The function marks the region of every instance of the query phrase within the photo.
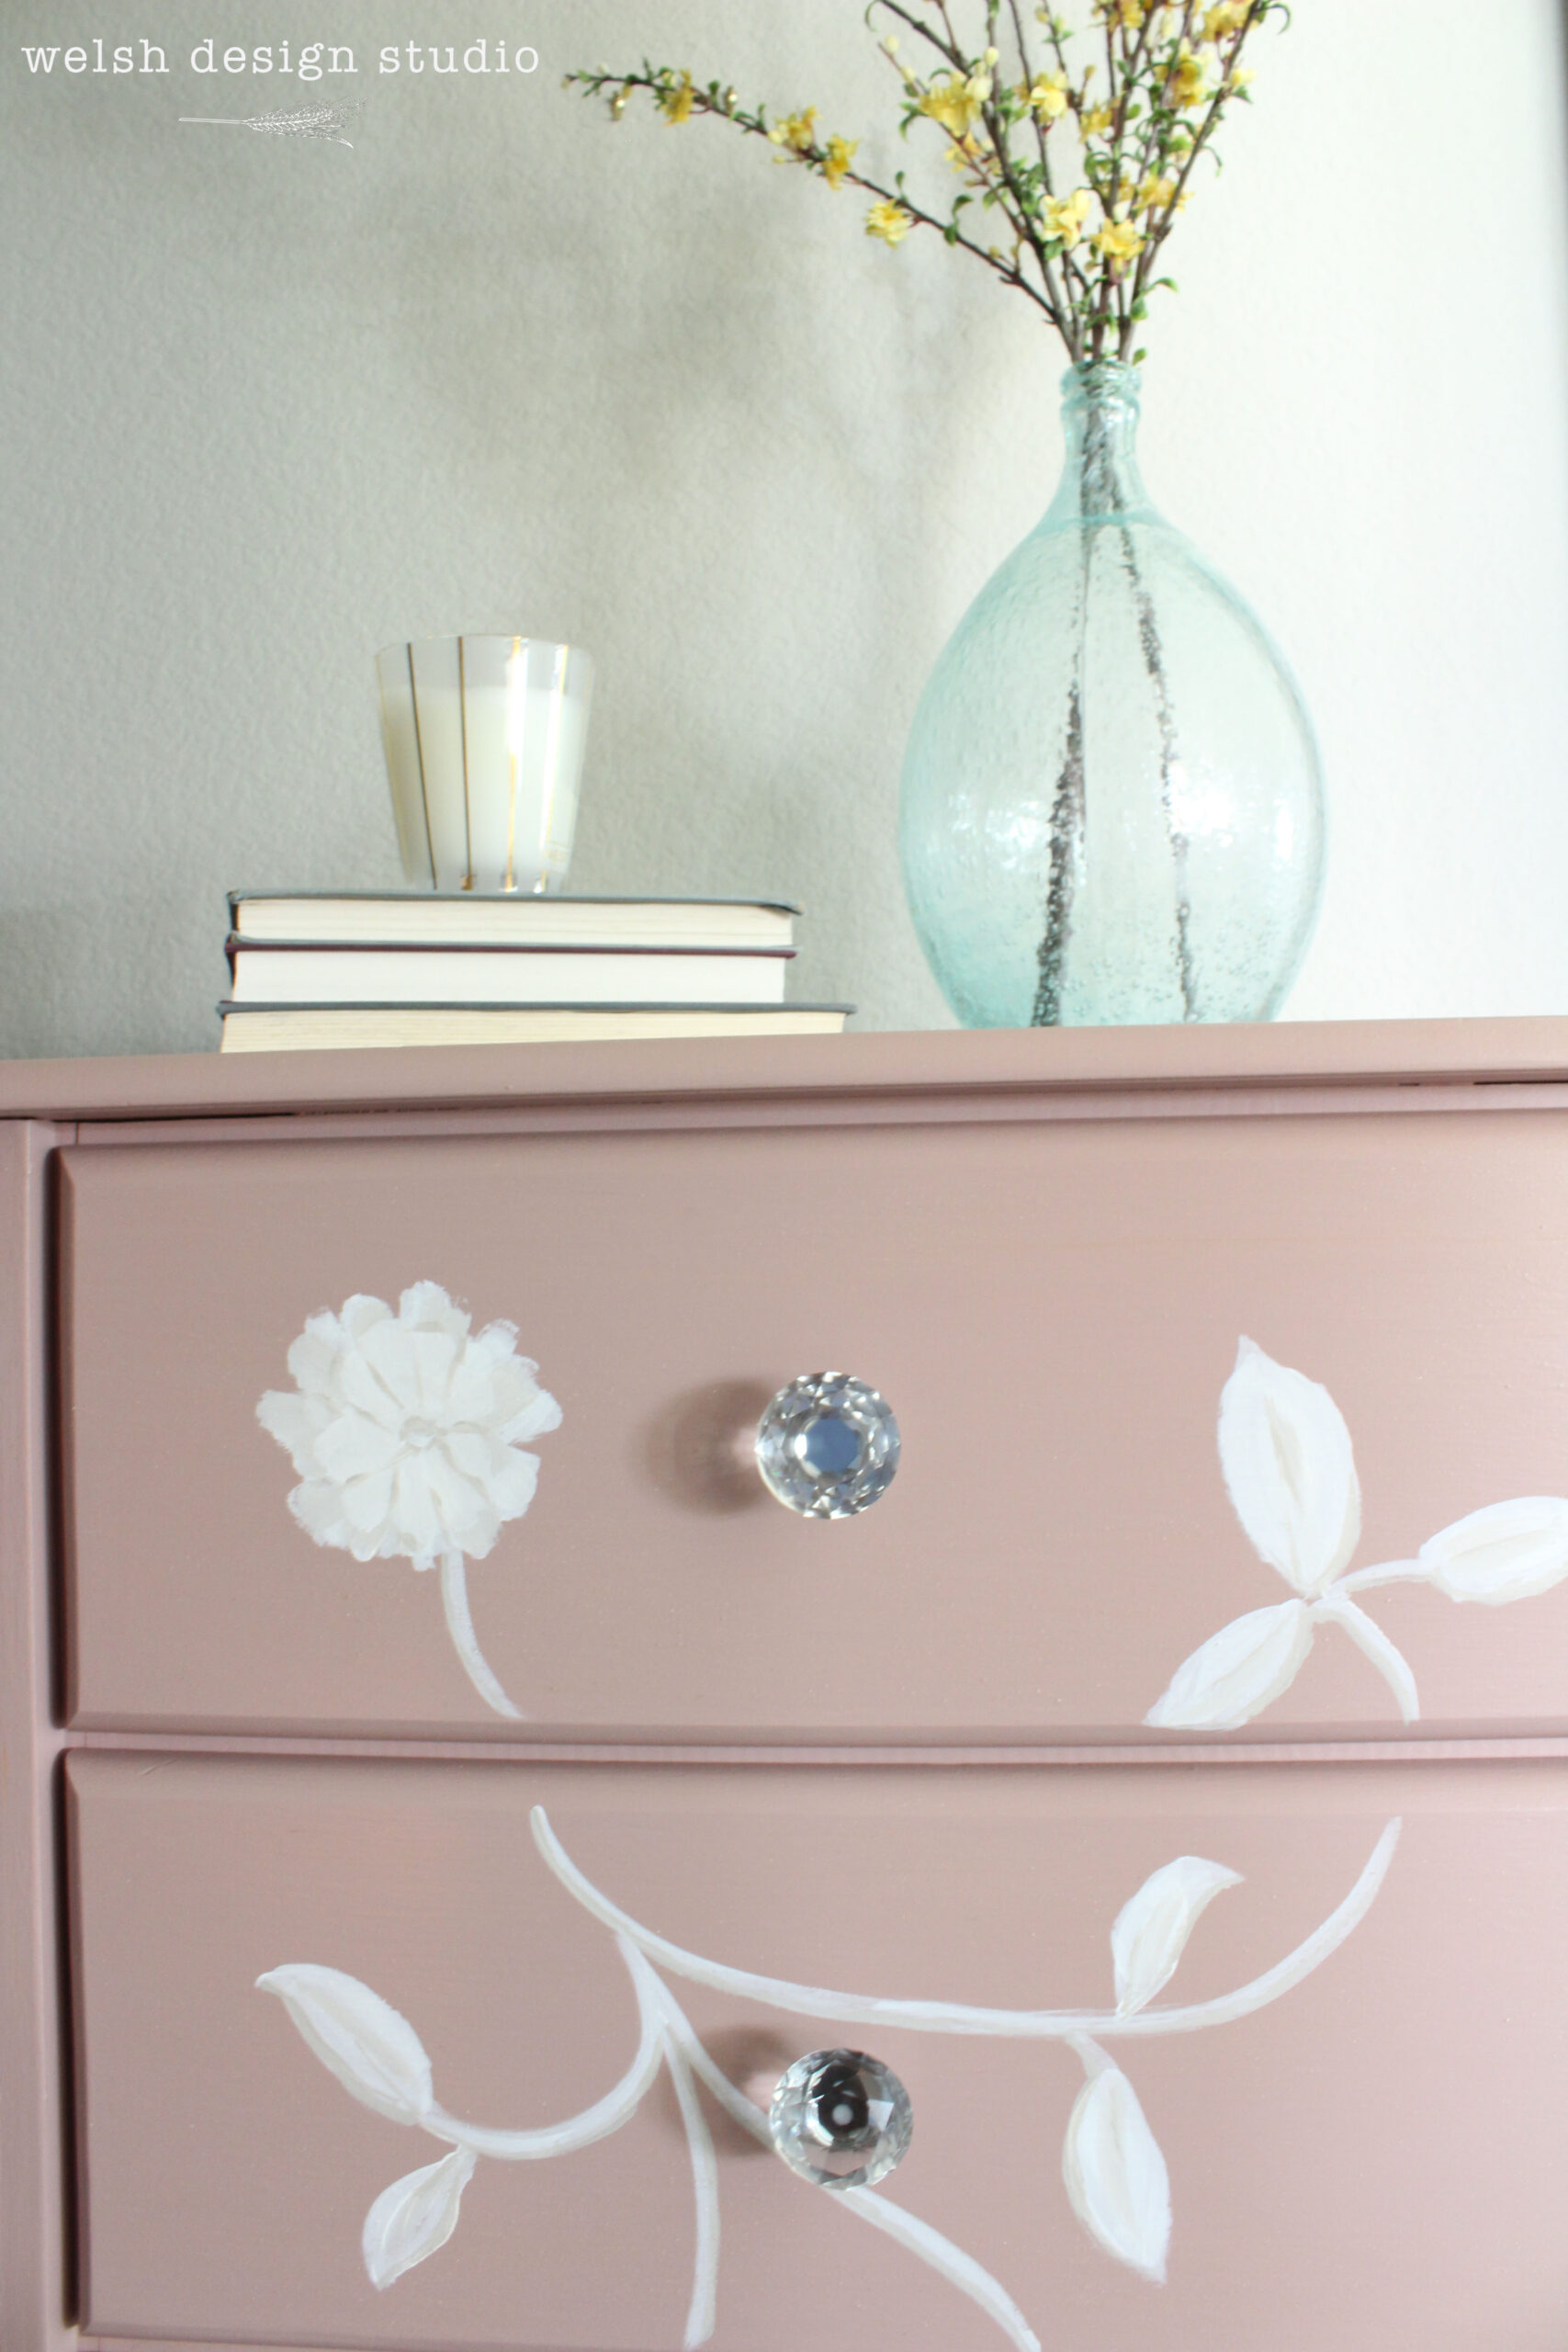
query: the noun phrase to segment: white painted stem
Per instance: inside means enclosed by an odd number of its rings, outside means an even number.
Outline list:
[[[731,2082],[706,2051],[680,2006],[667,1988],[662,1986],[669,2029],[694,2073],[728,2115],[764,2147],[772,2151],[773,2142],[767,2114]]]
[[[1382,1587],[1402,1582],[1431,1582],[1433,1569],[1427,1564],[1417,1559],[1376,1564],[1341,1577],[1330,1590],[1340,1593]]]
[[[464,1556],[461,1551],[450,1551],[443,1557],[440,1573],[442,1596],[447,1627],[457,1653],[474,1688],[494,1712],[511,1719],[523,1720],[522,1711],[512,1702],[479,1650],[468,1601]]]
[[[1402,1653],[1376,1623],[1345,1595],[1343,1587],[1337,1587],[1321,1596],[1314,1604],[1314,1613],[1322,1619],[1340,1624],[1388,1683],[1406,1724],[1420,1718],[1419,1698],[1413,1672]]]
[[[1015,2302],[983,2267],[929,2224],[871,2188],[854,2188],[834,2192],[833,2201],[885,2232],[966,2294],[1006,2333],[1020,2352],[1041,2352],[1040,2343]]]
[[[696,2220],[694,2284],[683,2341],[683,2352],[695,2352],[710,2339],[716,2322],[720,2231],[717,2171],[712,2139],[696,2094],[689,2044],[695,2044],[695,2037],[672,1996],[636,1947],[625,1937],[617,1937],[617,1949],[633,1979],[645,2031],[651,2026],[658,2033],[661,2058],[669,2069],[685,2129],[693,2169]]]
[[[715,2328],[720,2239],[717,2171],[712,2138],[701,2109],[690,2064],[672,2033],[665,2035],[664,2051],[686,2132],[693,2171],[696,2226],[693,2290],[683,2341],[684,2352],[695,2352],[710,2339]]]
[[[953,2003],[886,1999],[835,1992],[727,1967],[685,1950],[643,1928],[597,1890],[565,1853],[541,1806],[530,1815],[535,1841],[550,1869],[582,1906],[618,1935],[625,1936],[652,1961],[688,1981],[805,2016],[912,2030],[1062,2041],[1085,2035],[1140,2037],[1196,2030],[1251,2014],[1273,2002],[1310,1974],[1344,1941],[1370,1909],[1390,1866],[1401,1826],[1398,1818],[1389,1821],[1349,1894],[1313,1934],[1274,1967],[1230,1995],[1187,2007],[1145,2009],[1123,2018],[1112,2012],[1005,2010]]]
[[[856,2188],[828,2192],[834,2203],[852,2211],[903,2245],[977,2304],[1009,2336],[1020,2352],[1040,2352],[1039,2343],[1016,2303],[990,2273],[931,2226],[871,2188]],[[763,2146],[772,2149],[772,2136],[766,2114],[726,2076],[708,2053],[668,1988],[662,1988],[670,2033],[691,2067],[727,2113]]]
[[[649,1997],[640,1971],[651,1977],[638,1953],[618,1939],[637,1995],[641,2029],[637,2053],[622,2080],[592,2107],[558,2123],[530,2130],[494,2130],[470,2125],[434,2106],[420,2119],[424,2129],[442,2141],[505,2161],[542,2160],[579,2150],[614,2132],[630,2118],[651,2086],[665,2057],[664,2021],[660,2006]]]
[[[1074,2035],[1068,2038],[1068,2045],[1083,2064],[1087,2079],[1092,2080],[1107,2071],[1115,2071],[1115,2062],[1088,2033]]]

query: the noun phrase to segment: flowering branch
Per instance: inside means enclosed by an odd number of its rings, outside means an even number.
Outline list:
[[[1233,99],[1247,99],[1252,72],[1240,62],[1248,37],[1272,14],[1289,17],[1285,0],[1091,0],[1092,18],[1103,34],[1105,96],[1091,94],[1096,62],[1073,74],[1066,21],[1048,6],[1036,7],[1049,64],[1041,59],[1016,0],[985,2],[978,47],[961,42],[946,0],[870,0],[866,14],[897,25],[919,43],[919,68],[900,55],[900,31],[886,31],[879,46],[902,80],[899,134],[930,121],[949,138],[945,158],[960,178],[959,191],[944,205],[917,201],[901,169],[886,183],[853,167],[861,141],[819,134],[815,106],[771,120],[765,106],[745,107],[733,87],[646,60],[637,72],[598,68],[567,74],[564,84],[604,99],[617,120],[634,92],[647,93],[669,126],[705,114],[722,118],[837,188],[847,184],[873,196],[864,231],[894,247],[914,228],[933,229],[1030,299],[1062,336],[1073,364],[1143,357],[1134,347],[1153,289],[1174,282],[1154,275],[1159,254],[1188,198],[1190,179]],[[1003,243],[973,233],[969,209],[998,215]]]
[[[815,133],[815,108],[787,118],[783,125],[770,125],[765,107],[745,108],[734,90],[714,82],[700,89],[688,75],[645,64],[640,72],[612,74],[597,73],[567,75],[564,82],[581,84],[586,96],[599,95],[614,86],[609,107],[614,119],[619,119],[627,94],[635,90],[649,91],[669,123],[683,122],[695,115],[716,115],[785,151],[778,160],[802,163],[836,188],[847,183],[879,198],[867,216],[867,232],[896,246],[914,225],[938,229],[948,243],[964,247],[1043,307],[1043,297],[1002,254],[972,241],[949,220],[923,209],[908,196],[900,173],[891,187],[852,168],[851,161],[860,143],[831,138],[819,141]]]

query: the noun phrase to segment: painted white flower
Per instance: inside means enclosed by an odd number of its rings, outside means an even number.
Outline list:
[[[470,1318],[436,1283],[425,1281],[405,1289],[395,1311],[381,1299],[356,1294],[340,1310],[311,1315],[288,1353],[295,1391],[268,1391],[257,1406],[258,1420],[289,1453],[301,1481],[288,1495],[289,1510],[318,1544],[346,1549],[359,1561],[406,1556],[421,1571],[440,1565],[449,1629],[474,1686],[499,1713],[518,1714],[478,1650],[467,1601],[463,1560],[488,1556],[504,1522],[523,1516],[535,1495],[539,1464],[525,1443],[559,1426],[561,1408],[537,1382],[536,1363],[516,1352],[516,1327],[499,1320],[474,1333]]]
[[[261,1423],[289,1452],[302,1482],[288,1498],[297,1519],[319,1544],[349,1549],[359,1561],[403,1556],[423,1570],[454,1549],[479,1559],[491,1551],[502,1523],[525,1513],[536,1489],[539,1461],[521,1444],[560,1425],[560,1407],[536,1381],[536,1364],[515,1354],[516,1328],[499,1321],[474,1334],[470,1317],[434,1282],[419,1282],[402,1293],[396,1311],[378,1297],[352,1295],[340,1312],[312,1315],[288,1353],[297,1392],[269,1391],[256,1408]]]
[[[1427,1581],[1450,1599],[1498,1603],[1534,1596],[1568,1576],[1568,1499],[1527,1497],[1481,1509],[1428,1540],[1416,1559],[1383,1563],[1347,1574],[1361,1529],[1360,1494],[1348,1431],[1326,1388],[1271,1359],[1245,1336],[1221,1400],[1218,1437],[1222,1471],[1239,1521],[1261,1558],[1281,1577],[1296,1597],[1235,1619],[1186,1659],[1145,1721],[1160,1728],[1235,1729],[1261,1713],[1292,1683],[1322,1624],[1338,1625],[1384,1677],[1407,1724],[1419,1718],[1419,1701],[1414,1676],[1399,1649],[1350,1596],[1356,1591],[1400,1581]]]

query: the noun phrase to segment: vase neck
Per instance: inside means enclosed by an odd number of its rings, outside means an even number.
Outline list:
[[[1066,455],[1062,479],[1045,520],[1048,525],[1110,520],[1149,507],[1137,461],[1134,443],[1139,415],[1140,376],[1136,368],[1124,362],[1103,361],[1075,368],[1063,379],[1063,426]]]

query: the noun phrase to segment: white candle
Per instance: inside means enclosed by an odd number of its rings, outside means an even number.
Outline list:
[[[517,635],[427,639],[389,649],[378,656],[385,744],[405,870],[411,880],[443,889],[535,892],[558,890],[569,867],[592,677],[592,661],[580,650]]]

